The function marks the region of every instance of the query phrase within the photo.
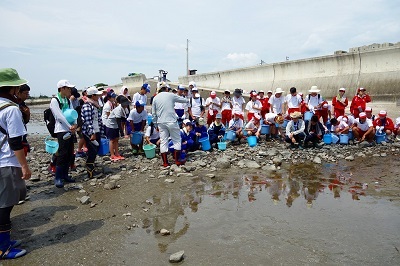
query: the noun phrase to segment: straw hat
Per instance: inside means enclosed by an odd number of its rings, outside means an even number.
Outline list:
[[[299,112],[297,111],[290,114],[291,119],[292,118],[298,118],[302,117],[302,114]]]
[[[281,115],[277,115],[275,118],[275,122],[279,124],[283,124],[284,120],[284,117]]]
[[[314,85],[313,87],[312,85],[309,91],[311,93],[316,93],[320,92],[320,91],[317,86]]]

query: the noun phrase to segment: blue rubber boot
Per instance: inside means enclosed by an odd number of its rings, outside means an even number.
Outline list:
[[[0,260],[3,259],[14,259],[22,256],[26,254],[26,250],[14,248],[12,245],[14,241],[10,241],[10,230],[6,230],[8,231],[1,231],[0,234]]]
[[[69,176],[68,173],[68,168],[66,169],[64,169],[63,176],[63,178],[62,178],[65,182],[70,183],[74,183],[75,181],[76,180],[71,177],[73,176]]]
[[[65,170],[62,167],[58,166],[56,167],[56,171],[54,183],[57,188],[63,188],[64,186],[63,179]],[[67,173],[68,175],[68,172]]]

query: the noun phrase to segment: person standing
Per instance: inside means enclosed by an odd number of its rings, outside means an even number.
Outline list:
[[[210,94],[210,95],[206,100],[205,107],[208,107],[207,118],[207,124],[209,127],[211,123],[215,121],[216,117],[216,114],[218,114],[222,105],[219,96],[218,98],[215,91],[211,91]]]
[[[366,107],[366,103],[368,103],[372,101],[370,96],[366,93],[366,89],[364,88],[358,88],[357,91],[356,95],[353,98],[350,107],[350,112],[355,116],[353,117],[358,118],[360,113],[363,112],[365,112]]]
[[[222,108],[221,107],[222,123],[225,125],[227,125],[231,119],[232,117],[232,110],[233,106],[232,99],[230,95],[230,91],[229,90],[225,90],[224,93],[224,95],[221,100]]]
[[[164,85],[159,89],[159,93],[154,97],[152,107],[152,114],[153,122],[159,127],[161,143],[160,144],[160,150],[164,167],[168,167],[169,165],[167,157],[168,149],[168,139],[171,138],[173,143],[175,163],[179,166],[179,165],[183,165],[185,161],[181,159],[181,143],[180,130],[179,126],[177,122],[177,117],[174,108],[175,102],[188,103],[188,99],[179,96],[171,93],[167,93],[167,87],[168,86]]]
[[[103,174],[95,172],[95,161],[98,151],[101,140],[100,132],[102,125],[102,118],[98,101],[99,97],[103,94],[95,87],[91,87],[87,89],[87,96],[88,98],[86,102],[82,107],[81,111],[82,119],[82,133],[86,143],[88,150],[86,165],[87,174],[89,179],[96,178],[100,177]]]
[[[301,111],[301,107],[302,99],[300,95],[298,95],[295,87],[291,87],[293,88],[290,88],[290,94],[285,97],[285,101],[287,106],[287,111],[288,115],[296,111],[300,112]]]
[[[348,105],[348,100],[346,96],[345,95],[346,89],[344,88],[340,88],[338,94],[339,95],[334,96],[332,100],[332,105],[334,109],[333,112],[334,112],[334,116],[337,118],[340,116],[344,116],[345,114],[345,109]]]
[[[17,240],[11,240],[10,236],[11,232],[11,212],[14,206],[20,201],[25,199],[26,193],[25,181],[31,177],[31,171],[26,160],[24,149],[22,143],[22,138],[26,133],[21,112],[15,100],[20,86],[28,82],[20,78],[16,70],[9,68],[0,69],[0,154],[1,152],[0,161],[0,259],[12,259],[20,257],[26,254],[26,250],[22,249],[16,248],[21,242]]]
[[[242,120],[244,121],[244,112],[245,100],[242,95],[243,91],[241,89],[237,88],[234,92],[234,96],[232,100],[233,107],[232,110],[233,113],[237,113]]]
[[[278,88],[275,90],[275,94],[269,98],[269,103],[271,107],[271,111],[276,114],[280,114],[283,115],[284,113],[284,108],[285,98],[281,96],[284,91],[280,88]]]
[[[264,96],[266,95],[265,94],[263,90],[260,90],[258,93],[259,101],[261,102],[262,106],[261,113],[261,117],[264,117],[267,112],[268,114],[270,109],[269,98]]]
[[[181,103],[177,102],[176,102],[174,107],[176,114],[178,117],[178,122],[181,129],[182,127],[182,123],[183,121],[186,117],[185,112],[186,104]],[[184,93],[185,87],[184,87],[181,85],[179,85],[178,88],[177,95],[181,97],[185,98]]]
[[[74,164],[74,137],[77,125],[71,125],[62,113],[68,109],[73,109],[69,99],[71,95],[71,89],[76,87],[67,80],[61,80],[57,83],[58,91],[57,96],[52,98],[50,102],[50,109],[55,119],[55,125],[54,132],[57,136],[59,147],[55,157],[56,165],[55,178],[54,183],[57,188],[62,188],[64,185],[63,181],[69,182],[73,182],[75,181],[68,176],[68,170],[70,166]]]
[[[250,93],[250,99],[248,103],[246,105],[247,117],[247,121],[250,122],[256,113],[257,114],[259,115],[261,112],[262,106],[261,102],[257,99],[258,94],[254,91]]]
[[[198,92],[198,88],[194,87],[192,89],[193,96],[189,99],[188,114],[189,112],[189,119],[192,121],[196,120],[196,118],[200,117],[204,117],[203,116],[205,112],[205,108],[203,104],[205,103],[203,98],[202,98]]]
[[[147,93],[150,93],[151,91],[151,86],[149,84],[145,83],[142,86],[140,91],[135,93],[133,96],[132,103],[136,103],[137,101],[141,101],[147,104]]]

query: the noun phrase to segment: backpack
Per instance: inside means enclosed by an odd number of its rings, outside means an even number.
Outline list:
[[[309,94],[308,97],[307,105],[308,104],[310,100],[311,94]],[[319,93],[318,96],[318,101],[319,101],[321,97]]]
[[[202,98],[200,95],[199,99],[200,97],[200,110],[203,111],[205,110],[205,108],[202,103]],[[190,106],[192,106],[192,96],[190,99]]]
[[[57,135],[58,134],[54,133],[55,127],[55,122],[56,124],[55,118],[50,108],[48,108],[44,110],[44,121],[49,132],[52,137],[56,139]],[[59,105],[60,109],[62,109],[62,105],[58,98],[56,97],[52,97],[56,99]],[[70,101],[68,98],[68,104],[70,107]]]

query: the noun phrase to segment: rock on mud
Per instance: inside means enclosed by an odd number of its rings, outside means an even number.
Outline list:
[[[169,259],[169,262],[174,263],[176,263],[182,261],[184,257],[184,250],[177,252],[171,255]]]
[[[162,229],[161,228],[160,233],[162,236],[169,235],[170,235],[170,231],[166,229]]]

